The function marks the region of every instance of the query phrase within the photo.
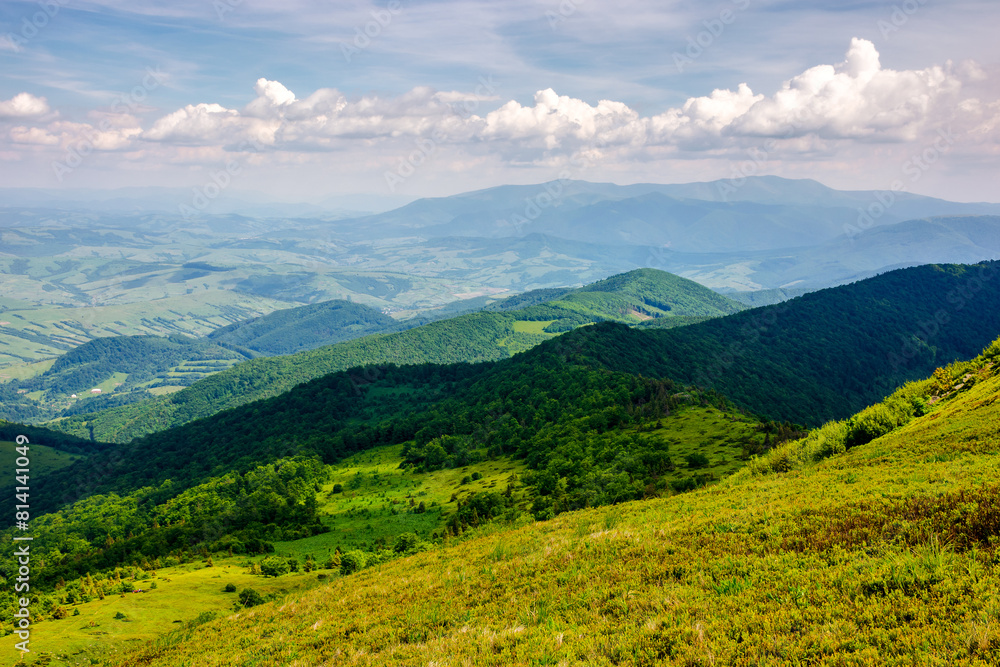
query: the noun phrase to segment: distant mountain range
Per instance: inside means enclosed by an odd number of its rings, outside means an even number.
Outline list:
[[[710,253],[767,250],[815,245],[851,233],[917,218],[947,215],[1000,215],[1000,204],[955,202],[905,193],[889,193],[894,198],[889,208],[881,204],[888,195],[874,191],[842,192],[813,181],[766,176],[749,178],[738,187],[729,181],[675,185],[639,184],[626,186],[578,181],[554,182],[528,186],[503,186],[449,197],[418,200],[397,209],[342,224],[356,227],[356,233],[388,237],[418,234],[426,237],[451,236],[494,238],[519,237],[537,233],[585,242],[664,247],[676,252]],[[878,213],[859,222],[861,211],[874,204]]]

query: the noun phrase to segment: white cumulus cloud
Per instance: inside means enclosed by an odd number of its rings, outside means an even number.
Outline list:
[[[37,97],[26,92],[21,92],[9,100],[0,101],[0,119],[21,119],[42,116],[49,112],[50,108],[45,98]]]
[[[882,68],[878,52],[870,41],[854,38],[845,61],[835,66],[825,65],[816,66],[785,82],[777,93],[757,103],[733,121],[727,132],[736,135],[799,137],[811,133],[828,139],[863,139],[886,140],[912,139],[924,126],[949,112],[942,105],[950,106],[963,85],[960,76],[944,67],[936,66],[921,70],[896,71]]]

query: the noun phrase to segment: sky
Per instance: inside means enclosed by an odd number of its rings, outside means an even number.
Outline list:
[[[994,0],[819,1],[763,0],[676,1],[670,0],[389,0],[385,1],[125,0],[0,1],[0,187],[107,189],[138,186],[190,187],[195,192],[252,193],[282,201],[315,201],[337,194],[439,196],[510,183],[536,183],[566,178],[619,183],[682,183],[767,174],[815,179],[838,189],[906,191],[960,201],[1000,201],[1000,4]]]

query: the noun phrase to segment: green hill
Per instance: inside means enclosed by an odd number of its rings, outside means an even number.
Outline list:
[[[1000,658],[1000,581],[995,551],[1000,511],[1000,478],[995,453],[1000,424],[999,340],[974,362],[944,368],[932,379],[908,385],[878,406],[781,448],[723,483],[689,494],[570,513],[519,528],[486,530],[444,548],[377,565],[298,594],[167,635],[107,663],[138,666],[261,664],[290,666],[344,661],[359,665],[510,664],[680,665],[721,664],[909,665],[913,664],[994,665]],[[872,411],[905,416],[868,442],[845,448],[848,436]]]
[[[608,360],[627,361],[621,331],[648,341],[668,332],[633,332],[618,325],[598,325],[497,363],[367,367],[329,374],[277,396],[102,451],[32,481],[34,554],[47,565],[35,576],[46,623],[59,624],[68,607],[155,570],[215,554],[244,554],[260,568],[271,550],[315,557],[342,546],[341,572],[361,571],[305,596],[293,609],[332,606],[336,630],[303,633],[294,613],[244,610],[215,629],[253,616],[287,638],[262,656],[214,631],[217,653],[202,645],[205,665],[264,660],[269,664],[325,661],[328,650],[352,651],[356,661],[389,664],[438,659],[437,648],[481,664],[559,661],[694,663],[710,654],[723,663],[807,657],[814,663],[934,661],[949,651],[953,661],[989,664],[1000,647],[987,601],[997,597],[993,572],[997,509],[995,450],[1000,339],[973,361],[950,364],[843,421],[830,423],[800,439],[791,425],[758,421],[715,393],[607,368]],[[935,305],[934,283],[955,296],[953,279],[968,280],[971,267],[925,267],[925,272],[899,272],[850,287],[865,295],[878,294],[891,315],[909,292],[892,301],[889,286],[905,284]],[[156,664],[156,659],[184,661],[188,647],[171,635],[124,659],[126,664]],[[417,480],[441,471],[484,474],[490,483],[449,495],[437,482],[423,489]],[[525,639],[488,653],[455,624],[460,620],[478,635],[520,627]],[[396,615],[379,610],[362,619],[335,600],[364,599],[371,586]],[[825,348],[811,357],[833,382]],[[845,304],[843,292],[830,289],[821,304]],[[431,600],[426,616],[448,621],[429,623],[414,599]],[[959,316],[949,320],[970,336],[979,334]],[[708,485],[709,489],[664,500],[649,500]],[[593,507],[646,499],[609,512]],[[503,528],[553,518],[499,535]],[[792,320],[802,298],[787,304]],[[426,548],[434,554],[399,558]],[[497,466],[518,476],[495,476]],[[661,354],[644,343],[641,354]]]
[[[814,425],[850,414],[865,405],[879,400],[904,382],[929,375],[937,366],[973,356],[1000,332],[1000,291],[996,285],[1000,261],[971,265],[931,265],[898,270],[848,285],[813,292],[789,301],[675,329],[632,329],[610,323],[578,330],[527,353],[538,361],[549,356],[589,366],[651,377],[668,377],[679,382],[714,388],[746,408],[771,418]]]
[[[399,444],[415,439],[420,447],[436,437],[452,438],[450,446],[488,456],[514,453],[554,479],[566,478],[567,499],[552,509],[574,508],[584,496],[611,492],[613,480],[568,475],[591,454],[581,444],[580,429],[603,431],[667,411],[683,384],[703,378],[753,411],[778,419],[820,423],[827,415],[840,419],[886,394],[924,369],[924,375],[956,358],[970,357],[991,339],[988,330],[1000,331],[1000,294],[985,289],[976,295],[975,307],[959,308],[934,340],[937,346],[896,365],[901,333],[915,332],[920,321],[945,305],[979,268],[933,266],[899,271],[848,286],[821,291],[783,304],[674,330],[633,330],[617,324],[601,324],[565,335],[506,361],[473,365],[382,365],[326,374],[269,400],[236,407],[213,417],[154,434],[54,476],[49,508],[76,499],[64,489],[123,492],[169,479],[182,486],[197,484],[205,477],[298,454],[317,455],[330,462],[378,444]],[[466,327],[454,341],[437,336],[431,342],[457,353],[469,334]],[[631,481],[659,465],[654,458],[637,463]],[[740,341],[748,347],[728,360],[722,356]],[[204,388],[227,374],[218,374],[201,383]],[[235,385],[246,393],[254,389],[249,382]],[[730,364],[713,376],[722,360]],[[412,331],[434,332],[433,325]],[[454,326],[460,318],[439,324]]]
[[[216,343],[252,352],[254,356],[271,356],[284,355],[357,338],[373,333],[384,333],[406,328],[403,324],[369,306],[342,300],[334,300],[281,310],[243,322],[238,322],[213,331],[205,338]]]
[[[99,441],[126,442],[135,437],[185,423],[262,398],[276,396],[298,384],[335,371],[364,365],[476,362],[504,359],[561,333],[583,325],[606,320],[635,323],[652,318],[723,315],[739,311],[742,307],[695,283],[657,270],[642,269],[560,295],[558,299],[511,311],[473,313],[388,335],[374,335],[289,356],[249,361],[205,379],[173,395],[67,419],[52,426],[84,437],[91,433]]]

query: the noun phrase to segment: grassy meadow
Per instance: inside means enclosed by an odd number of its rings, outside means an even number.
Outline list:
[[[670,497],[563,514],[552,520],[508,529],[493,524],[470,537],[447,541],[443,547],[334,579],[304,594],[220,618],[189,633],[173,633],[109,664],[124,665],[710,665],[810,664],[827,665],[994,665],[1000,660],[1000,602],[998,538],[1000,531],[1000,411],[1000,378],[981,364],[973,378],[938,399],[927,413],[865,444],[817,458],[810,452],[817,436],[784,446],[716,485]]]

